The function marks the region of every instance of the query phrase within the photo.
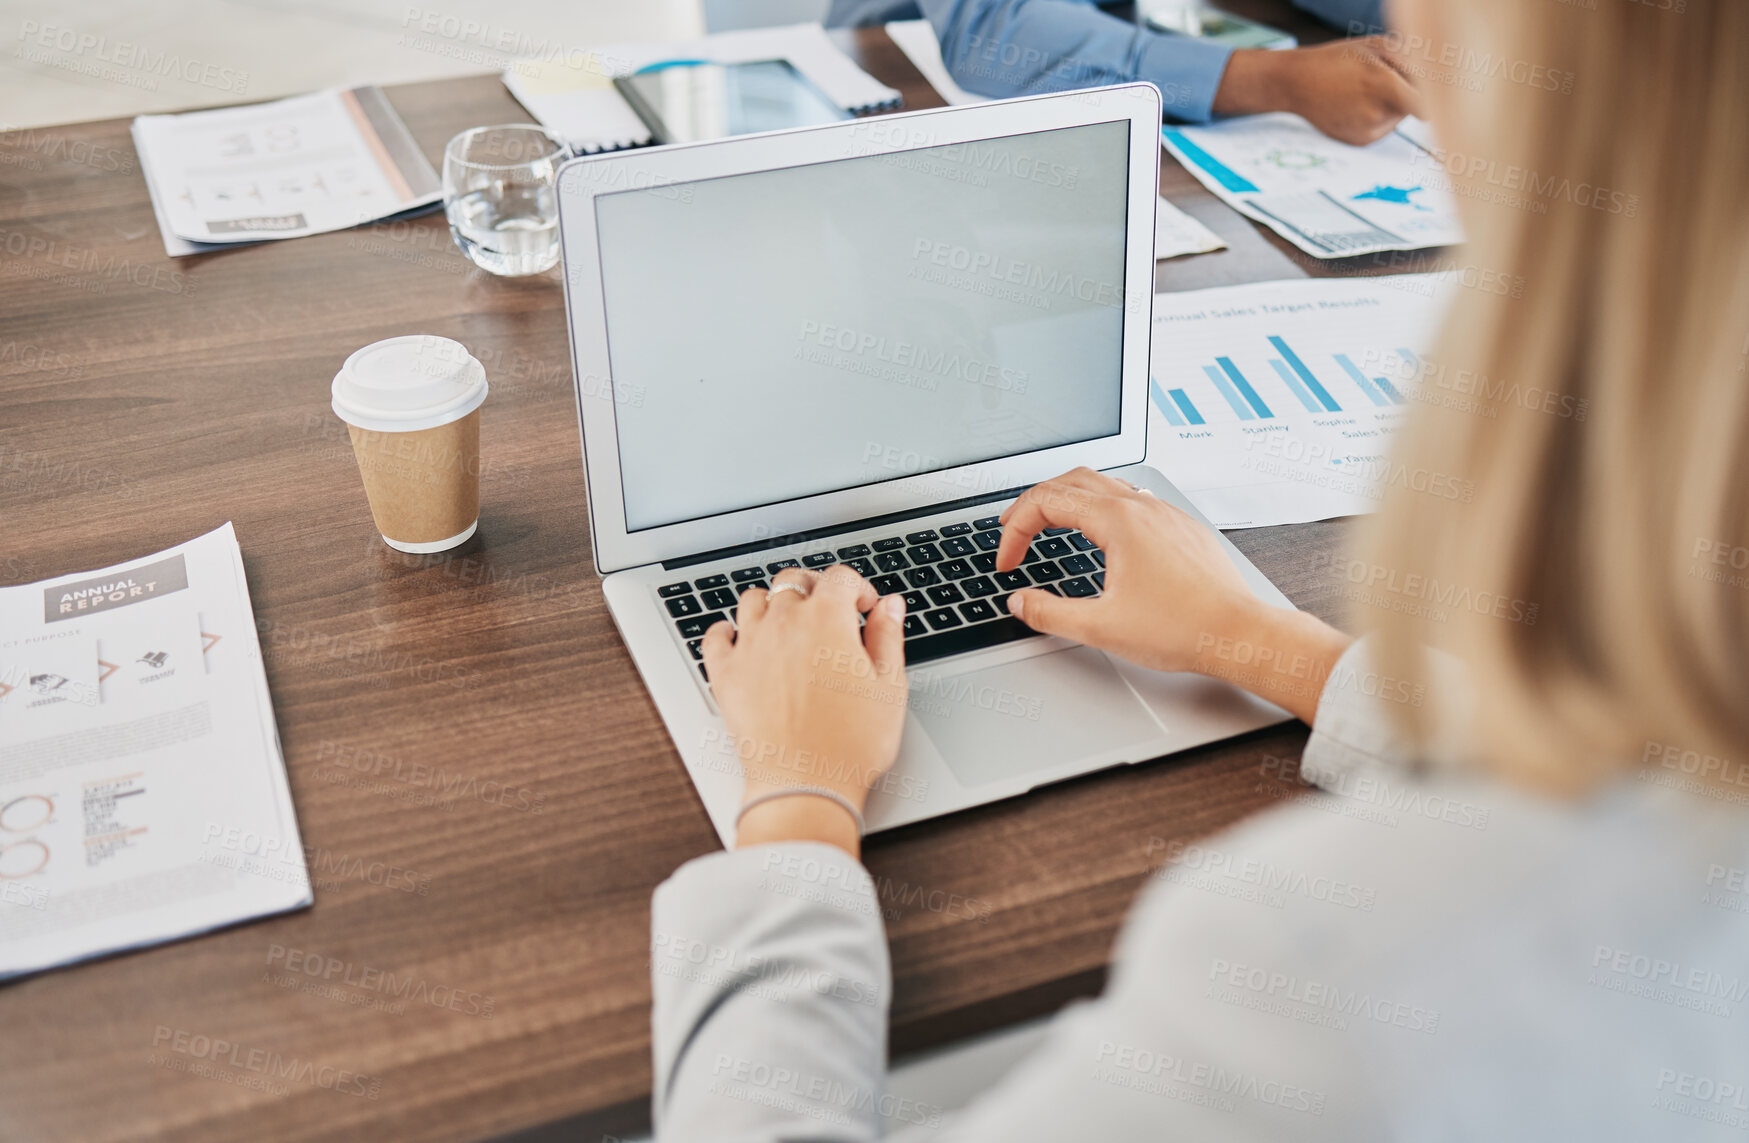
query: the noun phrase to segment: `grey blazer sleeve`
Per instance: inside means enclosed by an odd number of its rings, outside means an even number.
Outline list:
[[[845,852],[823,844],[793,843],[714,854],[687,863],[657,889],[652,905],[653,1115],[657,1140],[723,1143],[814,1140],[835,1143],[881,1139],[917,1113],[895,1105],[883,1092],[891,968],[874,888],[868,872]]]
[[[1370,1111],[1355,1048],[1321,1028],[1245,1012],[1214,991],[1212,965],[1266,964],[1324,979],[1349,947],[1327,904],[1295,901],[1284,911],[1158,883],[1145,891],[1121,938],[1107,994],[1060,1015],[1045,1042],[991,1091],[954,1116],[894,1099],[883,1090],[891,970],[874,885],[861,865],[831,846],[796,843],[709,855],[686,864],[658,889],[653,903],[654,1113],[657,1140],[723,1143],[894,1141],[908,1143],[1045,1143],[1051,1141],[1354,1139],[1363,1136]],[[1302,771],[1328,787],[1338,787],[1357,771],[1400,762],[1404,746],[1384,712],[1407,691],[1373,671],[1364,644],[1342,657],[1326,686]],[[1304,864],[1320,845],[1310,835],[1336,819],[1297,806],[1244,825],[1221,845],[1285,868]],[[1363,884],[1379,874],[1369,850],[1318,865],[1318,872]],[[1342,1113],[1326,1108],[1326,1093],[1345,1092]]]
[[[1321,694],[1312,734],[1301,759],[1301,777],[1333,793],[1342,794],[1358,774],[1379,770],[1402,772],[1411,763],[1443,770],[1458,764],[1468,751],[1462,728],[1469,723],[1472,704],[1463,669],[1456,660],[1440,652],[1428,651],[1426,678],[1412,680],[1388,675],[1375,668],[1369,639],[1355,641],[1333,667]],[[1407,707],[1439,712],[1431,742],[1423,749],[1416,749],[1400,727],[1398,717]]]

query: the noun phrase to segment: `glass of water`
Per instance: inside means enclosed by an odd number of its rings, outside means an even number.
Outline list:
[[[540,126],[525,124],[476,127],[455,136],[446,146],[443,171],[443,191],[446,214],[456,244],[480,268],[505,277],[542,273],[558,263],[559,245],[556,181],[559,165],[571,155],[566,145]]]

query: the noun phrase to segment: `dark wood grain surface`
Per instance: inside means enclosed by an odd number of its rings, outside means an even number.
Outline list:
[[[0,582],[18,583],[141,556],[233,520],[242,546],[287,765],[317,892],[312,910],[0,986],[0,1140],[462,1140],[498,1136],[593,1140],[647,1127],[649,894],[676,866],[719,845],[605,609],[591,565],[559,280],[501,280],[472,268],[453,247],[440,216],[171,261],[164,255],[124,119],[0,136]],[[1304,731],[1282,728],[872,838],[865,859],[881,883],[895,972],[893,1046],[902,1053],[1039,1014],[1098,989],[1117,928],[1166,840],[1212,832],[1270,804],[1288,789],[1273,759],[1297,757]],[[328,382],[351,349],[411,331],[455,337],[485,361],[494,388],[483,418],[482,518],[478,538],[446,557],[400,556],[376,538],[344,431],[328,409]],[[1212,198],[1168,158],[1162,188],[1231,244],[1225,252],[1159,264],[1160,289],[1406,267],[1308,264]],[[392,88],[390,96],[434,164],[448,136],[469,125],[527,119],[494,76]],[[1335,620],[1335,594],[1313,561],[1342,538],[1339,523],[1247,531],[1234,539],[1297,604]],[[375,1095],[292,1080],[280,1092],[249,1089],[253,1051],[368,1077]],[[867,67],[920,108],[939,102],[882,31],[845,37]],[[237,1045],[210,1075],[175,1069],[175,1035]],[[361,981],[370,969],[421,983],[399,1012]],[[330,993],[301,991],[297,973],[338,963],[348,967]],[[976,919],[926,904],[948,893],[978,903]]]

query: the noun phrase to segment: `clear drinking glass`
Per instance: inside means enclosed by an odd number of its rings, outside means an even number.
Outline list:
[[[477,127],[457,135],[446,144],[443,173],[444,208],[456,244],[480,268],[506,277],[544,273],[559,261],[559,244],[556,178],[559,165],[571,155],[567,145],[539,126],[525,124]]]

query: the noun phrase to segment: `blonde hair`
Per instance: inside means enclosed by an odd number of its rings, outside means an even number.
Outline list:
[[[1664,748],[1701,751],[1749,768],[1749,332],[1749,3],[1738,0],[1481,1],[1443,6],[1439,17],[1465,25],[1457,38],[1490,46],[1487,55],[1456,53],[1447,101],[1476,105],[1457,115],[1486,156],[1443,155],[1471,239],[1460,259],[1480,270],[1465,281],[1514,286],[1461,289],[1418,385],[1418,405],[1397,442],[1396,462],[1443,476],[1465,494],[1449,500],[1397,487],[1365,531],[1359,562],[1400,585],[1419,575],[1413,605],[1394,600],[1369,615],[1384,672],[1427,679],[1424,646],[1444,647],[1466,663],[1474,691],[1476,758],[1528,787],[1575,794],[1634,768]],[[1407,725],[1425,743],[1430,716],[1406,707]]]

